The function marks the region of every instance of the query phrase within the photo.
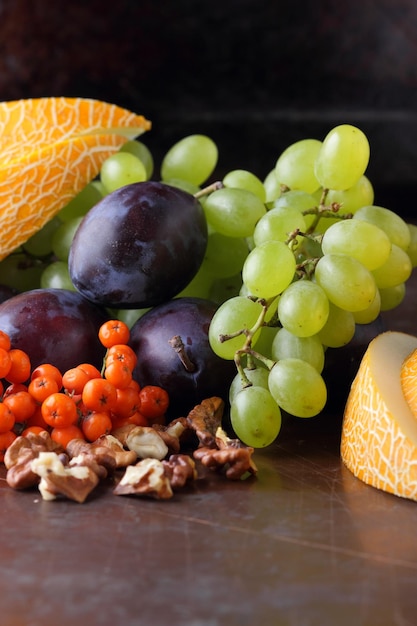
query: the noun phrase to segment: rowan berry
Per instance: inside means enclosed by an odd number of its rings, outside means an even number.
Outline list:
[[[85,373],[87,373],[90,379],[97,378],[101,378],[101,372],[93,365],[89,363],[83,363],[76,366],[82,369]]]
[[[26,385],[22,383],[10,383],[12,384],[8,385],[4,391],[3,395],[3,399],[7,397],[20,391],[27,391],[28,389],[27,385]]]
[[[134,350],[130,346],[121,344],[117,344],[108,349],[105,361],[107,366],[115,360],[120,361],[129,367],[133,371],[136,365],[137,361],[137,356]]]
[[[135,413],[140,409],[140,404],[139,391],[132,387],[129,386],[123,389],[119,388],[116,391],[117,395],[117,399],[116,404],[113,410],[114,415],[121,418],[129,417]]]
[[[91,375],[80,366],[72,368],[63,373],[62,382],[63,386],[69,393],[79,395],[77,394],[81,394],[87,381],[91,379]]]
[[[82,394],[82,403],[89,411],[93,412],[112,411],[116,405],[117,401],[117,394],[116,387],[106,379],[102,378],[89,379],[85,385]]]
[[[109,412],[104,411],[100,412],[91,412],[82,419],[81,426],[82,431],[87,441],[93,442],[101,436],[110,433],[113,427],[112,421]]]
[[[59,391],[60,388],[55,378],[47,375],[39,375],[31,380],[28,387],[28,393],[33,397],[35,401],[41,403],[50,395]]]
[[[12,430],[15,424],[15,417],[11,409],[3,401],[0,405],[0,433],[2,434]]]
[[[98,335],[100,341],[104,347],[109,348],[117,344],[125,344],[129,341],[130,335],[129,327],[123,321],[117,320],[109,320],[102,324],[99,330]]]
[[[78,416],[76,404],[72,398],[64,393],[59,392],[57,393],[53,393],[44,400],[41,406],[42,415],[46,423],[53,428],[55,427],[64,428],[74,424],[77,422]]]
[[[11,359],[11,366],[9,370],[7,375],[5,376],[6,380],[12,383],[22,383],[26,382],[30,378],[31,372],[31,364],[30,359],[26,352],[22,350],[18,349],[12,349],[8,352]]]
[[[56,427],[51,430],[50,435],[52,440],[56,443],[60,444],[65,449],[70,441],[74,439],[80,439],[85,440],[84,434],[79,426],[74,424],[67,427],[61,428]]]
[[[164,416],[169,406],[169,395],[166,390],[158,386],[152,385],[147,385],[142,387],[139,393],[140,405],[140,412],[149,420],[154,420]]]
[[[9,351],[4,349],[5,348],[0,347],[0,378],[5,378],[9,372],[10,369],[12,364],[12,360],[9,354]]]
[[[58,367],[50,363],[45,363],[39,365],[33,369],[31,376],[31,380],[32,380],[39,376],[47,376],[55,379],[59,390],[62,388],[62,374]]]
[[[105,367],[104,374],[105,379],[112,383],[116,388],[122,389],[128,387],[132,379],[132,372],[130,368],[126,365],[119,361],[114,361]]]
[[[138,410],[130,416],[122,416],[112,415],[112,419],[113,429],[116,429],[128,425],[132,425],[143,426],[147,427],[150,426],[150,421],[145,418]]]
[[[0,347],[8,352],[11,348],[11,342],[10,338],[8,334],[1,330],[0,331]]]
[[[35,426],[29,426],[24,429],[21,433],[21,436],[26,436],[31,433],[34,434],[38,435],[44,432],[48,432],[46,430],[40,426],[33,425]]]
[[[28,391],[19,391],[10,395],[9,395],[4,399],[2,404],[8,406],[15,418],[16,422],[21,423],[26,422],[35,412],[37,405],[35,400]]]
[[[32,426],[36,426],[40,427],[45,430],[50,430],[50,427],[46,422],[43,417],[42,413],[42,409],[41,405],[37,405],[35,411],[31,417],[26,421],[26,425],[27,427]]]
[[[12,430],[8,430],[10,431],[0,433],[0,462],[4,462],[4,456],[7,449],[13,442],[17,437],[16,432],[15,434]]]

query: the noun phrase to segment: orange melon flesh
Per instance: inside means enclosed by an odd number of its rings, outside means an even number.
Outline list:
[[[151,123],[143,117],[113,104],[91,99],[80,98],[50,97],[0,102],[0,167],[10,161],[25,155],[32,148],[41,148],[57,141],[70,139],[81,135],[102,134],[113,133],[130,140],[151,129]]]
[[[367,484],[387,492],[417,501],[417,420],[407,402],[402,389],[401,380],[401,371],[404,361],[417,347],[417,337],[400,332],[388,331],[378,336],[369,344],[351,388],[344,412],[341,441],[341,458],[348,469],[358,478]]]
[[[413,414],[417,418],[417,350],[414,350],[411,354],[406,357],[401,370],[401,385],[406,400]]]
[[[104,161],[127,141],[150,129],[151,123],[143,117],[114,105],[94,100],[77,98],[42,98],[0,103],[0,261],[24,242],[54,216],[92,180],[97,176]]]

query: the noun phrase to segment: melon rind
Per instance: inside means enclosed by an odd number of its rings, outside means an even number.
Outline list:
[[[417,421],[407,403],[402,390],[400,375],[403,362],[417,347],[417,337],[396,331],[388,331],[378,336],[369,344],[351,388],[344,412],[341,441],[341,458],[345,465],[354,475],[365,483],[379,489],[408,499],[417,500]]]

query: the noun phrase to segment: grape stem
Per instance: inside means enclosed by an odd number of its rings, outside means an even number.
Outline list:
[[[194,194],[194,198],[198,199],[205,196],[210,194],[211,193],[224,187],[223,183],[221,181],[217,181],[205,187]]]
[[[187,353],[183,342],[181,336],[177,335],[172,337],[168,342],[177,354],[186,371],[191,373],[195,371],[196,367],[189,357]]]
[[[247,357],[247,365],[248,369],[253,369],[256,367],[252,359],[257,359],[269,369],[275,365],[275,361],[266,357],[252,349],[252,343],[254,335],[264,326],[267,325],[265,318],[270,303],[264,300],[258,301],[262,306],[262,310],[255,324],[249,329],[242,329],[233,333],[219,335],[219,341],[223,342],[242,335],[246,337],[243,347],[236,351],[234,357],[234,361],[238,372],[241,378],[243,388],[253,385],[246,375],[241,360],[245,354]]]
[[[331,217],[339,219],[350,219],[353,215],[350,213],[344,214],[339,212],[342,206],[340,203],[334,202],[329,205],[325,204],[329,189],[323,189],[319,205],[303,211],[302,215],[314,215],[315,218],[307,231],[309,235],[315,231],[319,222],[322,217]]]

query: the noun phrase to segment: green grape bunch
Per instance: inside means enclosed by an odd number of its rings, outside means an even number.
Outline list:
[[[185,136],[168,150],[161,162],[160,181],[194,195],[202,204],[208,227],[207,249],[199,270],[190,282],[176,297],[193,296],[213,300],[218,306],[207,333],[214,354],[236,363],[236,373],[229,394],[231,424],[237,437],[251,447],[269,446],[280,433],[283,412],[296,418],[310,418],[322,412],[327,403],[327,389],[323,374],[327,348],[341,348],[352,340],[357,324],[367,324],[377,319],[380,313],[398,306],[405,296],[406,283],[417,262],[417,228],[388,208],[375,205],[373,185],[366,174],[370,156],[369,140],[360,129],[347,123],[332,128],[323,140],[307,138],[288,146],[278,157],[275,164],[262,180],[252,172],[242,169],[229,170],[220,181],[213,178],[219,157],[217,145],[210,137],[200,134]],[[129,141],[103,164],[99,177],[91,183],[45,227],[18,250],[0,263],[0,282],[19,290],[40,286],[73,289],[68,270],[68,257],[72,240],[84,216],[102,197],[123,186],[152,179],[156,175],[152,154],[143,141]],[[131,326],[146,310],[123,309],[111,312]]]
[[[360,129],[346,124],[333,128],[322,142],[310,139],[302,140],[288,147],[279,157],[275,168],[264,178],[266,212],[259,217],[251,216],[256,223],[250,238],[250,250],[242,266],[242,284],[239,294],[221,303],[212,321],[209,337],[213,352],[227,359],[234,359],[238,371],[230,399],[232,425],[237,435],[248,445],[259,447],[272,443],[281,429],[282,411],[294,417],[309,418],[322,413],[327,401],[327,388],[322,375],[327,348],[343,347],[352,340],[357,324],[372,322],[384,311],[399,305],[405,294],[405,285],[416,262],[414,249],[415,229],[390,209],[374,205],[374,190],[366,174],[370,153],[368,138]],[[207,218],[215,227],[224,216],[212,197]],[[228,220],[229,237],[239,236]],[[243,228],[242,215],[239,220],[239,229]],[[253,376],[259,370],[267,374]]]

